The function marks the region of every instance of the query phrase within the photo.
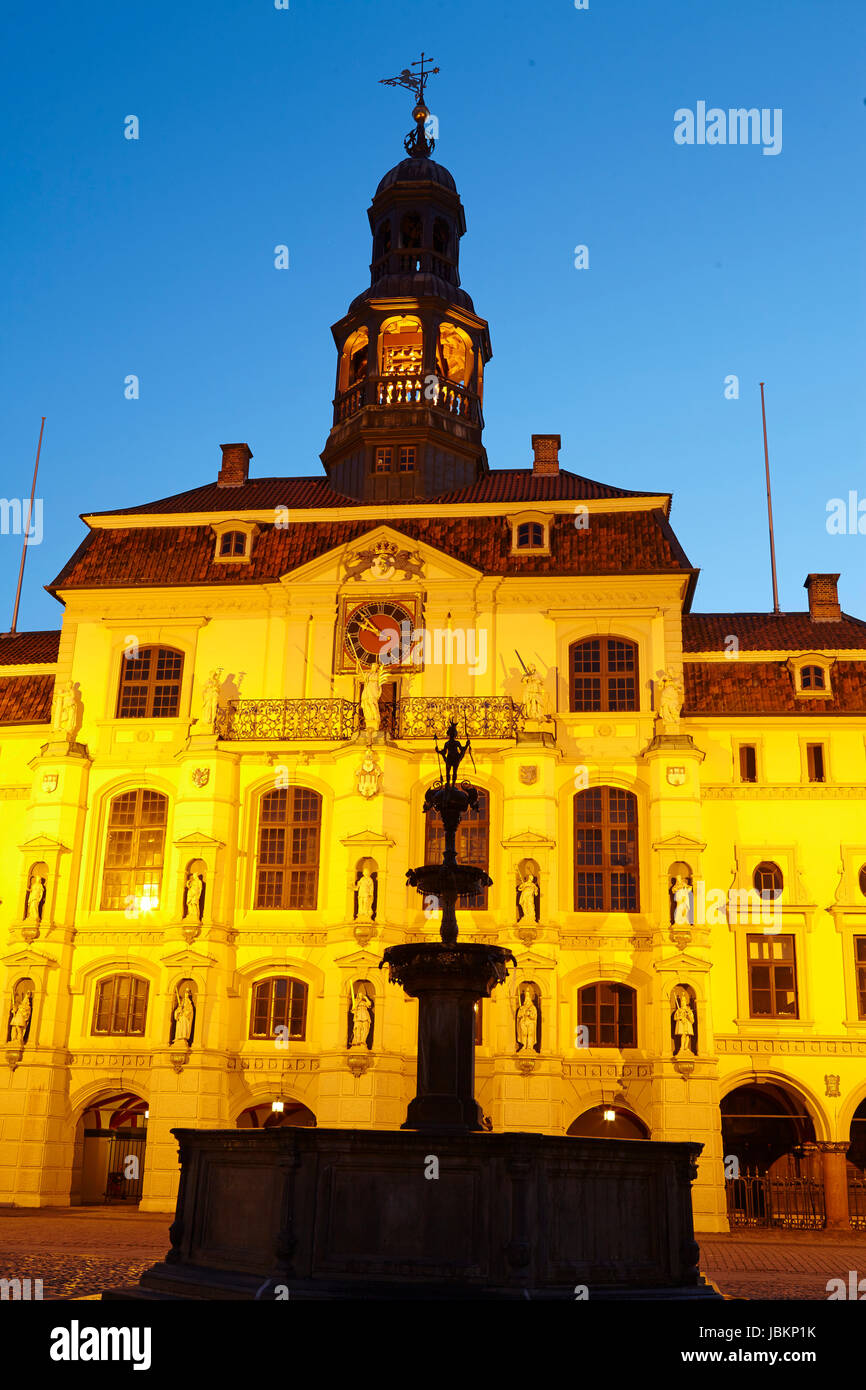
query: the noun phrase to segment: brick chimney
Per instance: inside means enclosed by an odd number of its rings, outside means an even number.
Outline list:
[[[810,619],[814,622],[841,621],[842,616],[837,591],[838,574],[812,574],[807,575],[804,585],[808,592]]]
[[[222,463],[217,481],[219,487],[237,487],[242,486],[248,481],[249,462],[253,455],[246,443],[221,444],[222,456]]]
[[[560,435],[533,434],[531,438],[534,456],[533,463],[533,474],[558,474],[560,470],[559,459],[559,451],[561,444],[561,439]]]

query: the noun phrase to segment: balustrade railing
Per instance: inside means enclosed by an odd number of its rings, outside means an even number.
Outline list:
[[[780,1227],[788,1229],[822,1229],[826,1221],[823,1183],[819,1180],[808,1176],[797,1175],[791,1168],[787,1173],[772,1173],[755,1169],[743,1168],[739,1177],[726,1181],[727,1210],[731,1228],[756,1227]]]
[[[856,1171],[849,1165],[848,1174],[848,1194],[849,1214],[851,1227],[856,1230],[866,1231],[866,1174]]]
[[[365,378],[338,394],[334,402],[334,422],[339,423],[349,418],[369,404],[394,407],[413,406],[429,406],[483,425],[479,399],[463,386],[435,375],[414,372],[409,374]]]
[[[360,704],[341,698],[317,699],[247,699],[230,701],[219,713],[217,727],[219,737],[227,741],[347,741],[362,727]],[[449,721],[456,722],[461,739],[468,735],[475,739],[514,739],[523,722],[522,710],[508,697],[456,697],[416,697],[401,699],[392,706],[382,706],[382,728],[394,739],[409,741],[444,737]]]

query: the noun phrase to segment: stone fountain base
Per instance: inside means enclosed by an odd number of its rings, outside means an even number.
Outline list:
[[[429,1300],[516,1299],[575,1300],[586,1286],[589,1298],[717,1298],[699,1275],[689,1194],[700,1144],[584,1139],[514,1133],[425,1134],[417,1132],[282,1128],[268,1131],[176,1130],[182,1165],[181,1185],[167,1260],[146,1271],[137,1287],[105,1291],[103,1299],[230,1299]]]

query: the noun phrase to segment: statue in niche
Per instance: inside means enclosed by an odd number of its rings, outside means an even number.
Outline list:
[[[10,1042],[22,1047],[32,1013],[32,991],[27,991],[22,996],[17,1005],[13,1004],[13,1009],[10,1024]]]
[[[200,721],[203,726],[209,729],[213,729],[217,717],[220,688],[220,679],[223,668],[217,668],[211,672],[210,676],[203,687]]]
[[[35,874],[31,877],[27,894],[25,916],[25,921],[40,923],[41,918],[41,910],[45,894],[45,885],[41,877]]]
[[[80,715],[78,693],[72,681],[67,681],[59,692],[56,699],[53,725],[54,729],[62,733],[68,742],[73,743],[80,724]]]
[[[684,694],[684,688],[681,681],[671,669],[657,671],[658,683],[658,701],[657,714],[665,729],[678,730]]]
[[[536,1048],[538,1014],[533,995],[529,989],[524,989],[521,1004],[517,1012],[518,1051],[528,1051]]]
[[[530,872],[520,883],[518,898],[523,922],[535,924],[538,920],[537,909],[537,901],[539,893],[539,888],[534,874]]]
[[[679,874],[674,877],[671,889],[671,901],[672,925],[693,925],[693,895],[691,885],[688,878]]]
[[[543,679],[534,665],[530,665],[521,678],[524,689],[523,702],[523,711],[526,719],[531,722],[544,722],[548,719],[547,702]]]
[[[175,1024],[174,1043],[183,1042],[189,1045],[194,1017],[194,1007],[190,988],[185,987],[182,999],[178,996],[176,991],[177,1006],[173,1014]]]
[[[364,987],[360,985],[357,992],[352,998],[352,1036],[350,1047],[359,1047],[367,1045],[372,1020],[370,1000]]]
[[[681,990],[676,997],[676,1005],[674,1013],[675,1035],[679,1040],[677,1055],[692,1054],[692,1045],[691,1040],[694,1036],[694,1028],[695,1016],[690,1004],[689,996]]]
[[[193,872],[188,875],[186,886],[186,895],[184,917],[200,922],[202,918],[204,885],[203,875],[199,872]]]
[[[365,865],[356,883],[357,905],[356,920],[362,922],[372,922],[373,905],[376,885],[369,870]]]

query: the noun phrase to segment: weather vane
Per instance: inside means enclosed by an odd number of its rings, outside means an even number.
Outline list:
[[[421,60],[412,63],[412,68],[418,68],[418,73],[406,68],[397,77],[379,80],[384,85],[404,88],[415,94],[416,102],[412,115],[416,126],[405,138],[404,145],[409,157],[428,157],[435,147],[435,140],[427,135],[425,125],[430,113],[424,100],[425,87],[430,76],[439,72],[439,67],[425,67],[431,61],[422,50]]]

